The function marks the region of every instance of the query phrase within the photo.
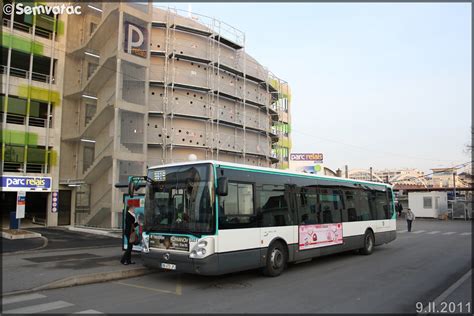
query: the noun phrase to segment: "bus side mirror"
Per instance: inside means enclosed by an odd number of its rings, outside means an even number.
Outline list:
[[[128,188],[128,193],[130,197],[130,198],[134,196],[134,194],[135,190],[136,190],[134,181],[132,180],[133,181],[129,181]]]
[[[226,177],[220,177],[217,182],[217,195],[222,196],[227,196],[228,194],[228,178]]]

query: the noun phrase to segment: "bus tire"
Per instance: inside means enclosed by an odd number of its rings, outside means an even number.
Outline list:
[[[287,251],[285,246],[281,242],[277,241],[270,245],[267,255],[266,261],[266,265],[263,269],[263,274],[267,276],[275,277],[281,274],[285,268],[287,263]]]
[[[375,242],[374,237],[374,236],[371,230],[367,230],[364,236],[364,247],[362,248],[360,248],[359,252],[364,255],[370,255],[373,251]]]

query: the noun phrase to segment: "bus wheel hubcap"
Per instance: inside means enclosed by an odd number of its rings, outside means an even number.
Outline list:
[[[281,267],[283,259],[283,256],[280,250],[278,249],[274,249],[274,250],[272,253],[271,259],[273,268],[277,269]]]
[[[371,235],[367,235],[367,249],[370,250],[371,250],[372,246],[372,240],[370,236]]]

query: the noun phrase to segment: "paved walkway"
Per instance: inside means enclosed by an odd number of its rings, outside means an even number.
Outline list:
[[[122,254],[121,239],[80,232],[72,232],[63,228],[36,228],[31,230],[41,233],[47,240],[47,244],[33,250],[27,250],[39,244],[37,238],[28,240],[2,240],[3,245],[8,244],[8,252],[2,252],[2,295],[9,293],[67,286],[105,281],[150,273],[151,271],[144,268],[138,253],[133,254],[135,265],[124,266],[119,262]]]

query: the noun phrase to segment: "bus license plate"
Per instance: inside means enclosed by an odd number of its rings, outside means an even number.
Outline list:
[[[172,270],[176,270],[176,266],[175,264],[161,263],[161,268],[166,269]]]

